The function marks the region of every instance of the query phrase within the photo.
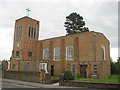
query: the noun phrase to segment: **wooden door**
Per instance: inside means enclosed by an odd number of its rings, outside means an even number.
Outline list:
[[[80,77],[85,78],[86,78],[86,71],[87,65],[80,65]]]

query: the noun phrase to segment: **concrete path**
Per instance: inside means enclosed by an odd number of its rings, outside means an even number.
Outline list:
[[[29,86],[39,88],[77,88],[75,87],[71,87],[59,86],[59,83],[54,84],[50,85],[38,83],[29,82],[16,80],[7,79],[3,79],[2,82],[9,83],[11,83],[16,84]]]
[[[29,82],[16,80],[8,79],[2,79],[2,85],[6,86],[2,88],[16,88],[16,87],[19,88],[47,88],[47,89],[43,89],[44,90],[48,90],[50,88],[49,90],[58,90],[62,90],[59,88],[66,88],[64,89],[70,88],[68,89],[75,90],[73,89],[78,90],[100,90],[101,89],[87,88],[81,87],[77,87],[63,86],[59,86],[59,83],[55,83],[50,85],[38,83]],[[107,90],[106,89],[102,89],[103,90]],[[6,90],[8,89],[4,89]]]

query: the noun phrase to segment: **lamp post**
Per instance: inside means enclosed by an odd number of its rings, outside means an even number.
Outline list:
[[[29,61],[27,61],[27,69],[29,72]]]

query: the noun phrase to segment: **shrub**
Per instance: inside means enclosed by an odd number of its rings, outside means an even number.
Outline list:
[[[53,76],[52,75],[51,80],[59,80],[59,78],[54,76]]]
[[[80,73],[78,71],[77,76],[77,78],[80,78]]]
[[[64,80],[68,81],[69,80],[74,80],[74,76],[73,76],[71,71],[65,71],[64,76]]]

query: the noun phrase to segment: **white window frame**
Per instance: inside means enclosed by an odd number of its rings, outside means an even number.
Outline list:
[[[44,48],[43,51],[43,60],[49,60],[49,48]],[[47,51],[47,55],[45,54]]]
[[[58,47],[54,47],[54,61],[59,61],[60,59],[60,47],[56,46]]]
[[[74,58],[74,51],[74,47],[72,45],[68,45],[66,48],[66,60],[73,60]],[[73,52],[71,52],[69,53],[70,55],[68,57],[68,51],[70,48],[71,50],[69,51],[73,51]]]
[[[106,56],[105,51],[105,46],[103,45],[101,45],[102,50],[103,48],[104,54],[104,58],[101,59],[106,60],[106,58],[105,54]],[[102,53],[102,52],[101,51],[101,53]]]

